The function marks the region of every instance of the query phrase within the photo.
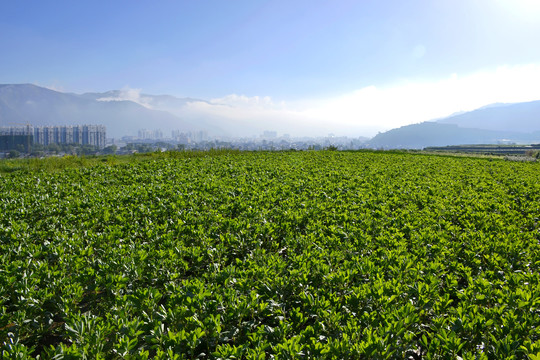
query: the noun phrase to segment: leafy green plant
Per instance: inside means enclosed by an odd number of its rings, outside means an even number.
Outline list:
[[[280,358],[413,358],[417,359],[464,358],[536,358],[540,352],[540,285],[539,164],[390,152],[239,152],[215,150],[207,152],[165,152],[128,156],[49,159],[20,159],[7,163],[15,169],[0,176],[0,352],[4,358],[36,359],[71,358],[103,359]]]

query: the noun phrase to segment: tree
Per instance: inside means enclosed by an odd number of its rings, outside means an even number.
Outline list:
[[[11,150],[8,155],[9,158],[16,158],[20,157],[20,152],[16,150]]]
[[[59,153],[61,149],[59,145],[54,143],[52,144],[47,145],[47,150],[56,154],[58,154]]]
[[[116,154],[117,148],[117,146],[113,144],[113,145],[108,146],[103,149],[102,152],[105,154]]]

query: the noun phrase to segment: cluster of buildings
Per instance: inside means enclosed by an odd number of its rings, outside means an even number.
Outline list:
[[[138,139],[145,140],[149,140],[147,139],[154,140],[158,140],[163,138],[163,133],[160,129],[152,130],[145,129],[141,129],[139,130],[138,131]]]
[[[208,131],[189,131],[173,130],[170,137],[163,137],[163,132],[160,130],[152,130],[140,129],[138,132],[138,137],[132,136],[124,136],[118,144],[121,147],[128,144],[135,145],[145,145],[159,147],[163,148],[164,144],[168,144],[173,148],[192,150],[202,150],[214,148],[228,148],[242,150],[287,150],[292,149],[301,150],[333,148],[342,150],[349,149],[353,150],[365,148],[365,140],[360,138],[337,137],[330,133],[325,137],[312,138],[308,137],[294,138],[287,134],[279,135],[277,131],[272,131],[268,130],[264,131],[258,136],[240,138],[236,137],[220,136],[209,136]]]
[[[172,130],[172,139],[180,144],[184,144],[197,143],[209,140],[208,132],[206,131],[183,132],[179,130]]]
[[[171,130],[171,138],[165,137],[161,129],[150,130],[146,129],[138,129],[138,138],[130,137],[124,137],[128,140],[134,141],[143,140],[156,140],[161,141],[166,140],[170,140],[186,144],[191,143],[195,143],[203,141],[207,141],[209,138],[207,131],[194,131],[186,132],[179,130]]]
[[[170,138],[164,138],[162,130],[152,130],[140,129],[137,136],[125,136],[117,143],[110,139],[116,145],[121,148],[130,145],[140,145],[145,149],[162,148],[194,149],[201,150],[215,148],[227,148],[243,150],[285,150],[292,149],[301,150],[330,148],[341,149],[360,149],[365,147],[365,140],[342,137],[336,137],[330,134],[326,137],[316,138],[293,138],[287,134],[279,136],[276,131],[265,131],[258,136],[247,138],[219,137],[212,137],[205,131],[194,131],[188,132],[177,130],[172,131]],[[105,126],[101,125],[36,126],[26,125],[23,126],[0,127],[0,156],[5,155],[12,150],[29,153],[36,149],[34,145],[39,144],[45,146],[56,144],[61,145],[90,145],[99,151],[107,147]]]
[[[102,150],[106,145],[106,128],[102,125],[83,125],[51,126],[35,126],[28,125],[22,126],[0,127],[0,151],[19,150],[29,152],[33,144],[40,144],[45,146],[53,144],[67,144],[90,145]]]
[[[138,129],[138,136],[125,136],[121,138],[121,142],[126,143],[148,143],[157,141],[181,144],[192,144],[207,141],[210,139],[208,132],[203,130],[199,131],[190,131],[172,130],[170,137],[165,136],[161,129],[150,130],[146,129]]]

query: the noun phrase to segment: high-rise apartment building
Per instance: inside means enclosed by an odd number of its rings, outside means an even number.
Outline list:
[[[106,130],[104,125],[89,125],[45,126],[32,126],[28,125],[24,127],[6,127],[0,128],[0,136],[6,137],[6,144],[13,142],[16,136],[17,142],[24,140],[33,144],[40,144],[46,146],[52,144],[68,144],[91,145],[101,149],[105,147],[106,143]],[[9,140],[11,136],[13,141]]]

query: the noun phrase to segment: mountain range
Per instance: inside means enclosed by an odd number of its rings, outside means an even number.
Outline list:
[[[116,90],[99,93],[91,93],[77,94],[60,92],[30,84],[0,84],[0,126],[27,124],[38,126],[45,125],[101,124],[106,126],[108,137],[119,138],[125,136],[136,136],[139,129],[161,130],[165,136],[170,136],[172,130],[178,130],[182,132],[205,131],[210,135],[222,135],[235,137],[256,136],[267,130],[275,130],[286,134],[293,128],[303,130],[302,126],[295,126],[287,121],[271,115],[252,117],[245,113],[235,117],[234,106],[219,101],[211,102],[201,99],[185,97],[181,98],[168,95],[155,95],[143,94],[133,89]]]
[[[196,99],[183,99],[170,96],[156,96],[144,95],[143,99],[148,102],[148,106],[144,106],[137,102],[121,97],[121,91],[115,91],[104,93],[88,93],[80,95],[60,92],[29,84],[18,84],[16,85],[0,85],[0,126],[8,126],[30,124],[35,126],[54,125],[101,124],[106,125],[108,137],[119,137],[127,135],[135,135],[139,129],[148,128],[154,129],[192,131],[204,129],[204,124],[194,124],[170,112],[168,108],[178,107]]]
[[[116,90],[100,93],[91,93],[77,94],[60,92],[30,84],[0,84],[0,126],[7,126],[31,124],[35,126],[51,125],[101,124],[107,127],[107,136],[117,138],[127,135],[136,135],[139,129],[161,129],[165,134],[172,130],[179,130],[184,132],[204,130],[212,134],[239,135],[260,133],[265,129],[272,129],[269,123],[241,121],[236,123],[217,117],[201,116],[194,112],[188,112],[191,105],[213,107],[211,103],[205,100],[190,98],[179,98],[168,95],[150,95],[131,90]],[[540,101],[510,104],[492,104],[473,111],[458,113],[438,120],[405,126],[380,133],[368,141],[367,146],[375,148],[421,148],[431,146],[437,146],[510,142],[523,143],[540,143]]]

